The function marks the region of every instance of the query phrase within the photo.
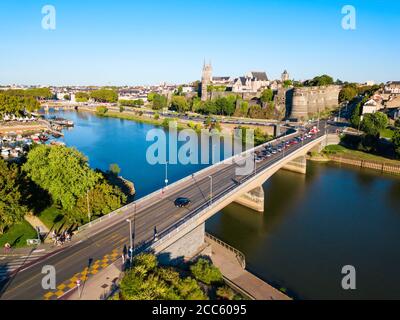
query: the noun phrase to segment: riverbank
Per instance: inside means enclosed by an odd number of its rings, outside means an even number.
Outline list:
[[[309,156],[309,160],[317,162],[328,162],[330,161],[343,164],[380,171],[381,172],[391,174],[400,174],[400,161],[386,158],[384,157],[368,153],[356,150],[352,150],[340,145],[332,145],[326,147],[321,153],[317,154],[312,154]]]
[[[211,259],[213,263],[222,273],[226,281],[232,288],[253,300],[291,300],[288,296],[254,275],[245,269],[244,260],[244,255],[235,249],[225,244],[218,239],[210,235],[206,235],[206,243],[211,246]]]

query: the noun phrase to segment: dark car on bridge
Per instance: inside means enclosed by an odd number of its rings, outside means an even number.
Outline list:
[[[184,197],[181,197],[177,198],[174,202],[175,206],[179,208],[187,207],[191,202],[190,199]]]

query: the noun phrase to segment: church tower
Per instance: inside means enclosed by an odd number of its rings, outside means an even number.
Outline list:
[[[284,71],[281,76],[282,83],[288,80],[289,80],[289,75],[287,71],[288,70],[284,70]]]
[[[201,99],[202,101],[206,101],[207,99],[207,86],[211,83],[212,77],[212,67],[211,62],[208,64],[204,63],[206,62],[204,61],[202,73],[201,86]]]

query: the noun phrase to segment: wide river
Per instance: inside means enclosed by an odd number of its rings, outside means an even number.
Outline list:
[[[302,299],[400,299],[400,178],[369,171],[329,164],[318,164],[309,162],[306,176],[281,170],[265,183],[265,213],[259,214],[234,203],[205,223],[207,231],[245,253],[248,267],[250,271],[279,288],[286,288],[294,297]],[[88,157],[91,167],[107,170],[111,163],[117,163],[122,169],[121,174],[135,183],[138,198],[163,187],[165,178],[165,165],[149,165],[146,159],[146,150],[153,142],[146,142],[146,134],[153,126],[124,120],[98,117],[90,113],[64,112],[60,111],[53,114],[75,121],[75,128],[66,131],[63,139],[68,146],[74,146]],[[178,165],[168,165],[168,178],[171,183],[204,167],[200,165]],[[341,272],[344,265],[354,266],[356,273],[356,290],[343,290],[341,283],[344,276]]]

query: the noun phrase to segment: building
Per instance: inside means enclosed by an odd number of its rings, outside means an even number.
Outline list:
[[[237,78],[233,78],[229,76],[219,76],[213,77],[212,73],[213,69],[211,63],[206,64],[204,61],[201,80],[201,97],[202,101],[206,101],[209,97],[208,89],[210,85],[217,86],[225,86],[226,92],[243,93],[256,93],[269,86],[270,82],[268,78],[266,73],[261,71],[253,71],[249,72],[245,75]]]
[[[330,109],[337,108],[339,104],[339,93],[342,87],[338,85],[329,85],[327,86],[299,87],[292,90],[293,92],[291,105],[288,113],[291,118],[306,119],[310,116],[314,115],[325,110]]]
[[[384,93],[389,94],[391,94],[400,95],[400,81],[391,81],[387,83],[384,88]]]
[[[291,80],[289,78],[289,74],[286,69],[285,71],[284,69],[284,71],[281,76],[281,80],[283,84],[285,81]]]
[[[362,114],[374,113],[381,109],[384,106],[377,101],[373,99],[370,99],[363,105]]]

